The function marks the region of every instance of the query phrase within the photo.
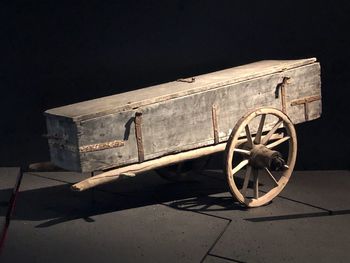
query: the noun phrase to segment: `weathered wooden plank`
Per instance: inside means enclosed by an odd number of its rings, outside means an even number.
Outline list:
[[[261,61],[241,66],[215,72],[194,77],[196,81],[192,82],[175,81],[137,90],[114,95],[92,100],[82,102],[69,105],[48,110],[44,113],[51,115],[63,116],[77,120],[82,120],[131,109],[188,95],[204,91],[218,87],[232,84],[287,70],[314,63],[316,60],[314,57],[309,59],[291,60],[271,60]]]
[[[124,146],[124,141],[118,140],[114,140],[112,141],[104,142],[100,143],[87,145],[81,146],[79,147],[79,151],[80,153],[91,152],[99,151],[113,148],[120,147]]]
[[[292,106],[303,104],[309,103],[314,101],[321,100],[321,96],[317,95],[315,96],[311,96],[295,100],[290,103],[291,107]]]
[[[214,138],[214,142],[215,144],[219,143],[219,136],[218,119],[217,121],[218,115],[218,110],[216,105],[214,103],[212,106],[212,120],[213,128]]]
[[[138,158],[139,162],[143,162],[144,160],[144,151],[142,135],[142,112],[136,112],[135,117],[135,122],[134,120],[135,126],[135,131],[136,141],[138,153]]]
[[[288,87],[286,90],[287,107],[287,111],[288,115],[294,123],[300,123],[306,121],[315,119],[321,116],[321,100],[317,100],[313,102],[308,104],[308,116],[305,115],[305,108],[303,104],[295,105],[295,101],[302,99],[306,99],[310,97],[317,97],[321,99],[321,90],[320,67],[320,63],[316,63],[312,68],[311,66],[309,71],[299,75],[298,83],[292,79],[289,82]]]
[[[60,167],[70,170],[75,171],[81,171],[80,161],[80,157],[78,147],[79,147],[77,125],[71,119],[53,116],[46,116],[47,129],[48,135],[53,137],[52,139],[48,138],[51,159],[54,164]]]
[[[72,189],[76,191],[83,191],[99,185],[111,182],[119,179],[124,176],[132,177],[140,173],[160,168],[164,166],[171,165],[181,162],[205,156],[222,151],[224,151],[226,147],[226,142],[218,144],[188,151],[162,157],[141,163],[134,164],[110,170],[84,180],[73,185]],[[274,133],[270,138],[275,140],[283,138],[283,133]],[[246,137],[238,140],[237,145],[239,145],[247,141]],[[242,149],[235,149],[241,152],[249,152]],[[265,134],[261,137],[264,138]]]
[[[262,72],[270,72],[260,76],[261,72],[252,72],[250,67],[244,67],[237,70],[242,76],[231,76],[235,81],[227,80],[229,73],[235,72],[235,68],[225,71],[208,74],[201,79],[202,83],[187,93],[180,89],[178,94],[172,98],[170,93],[160,100],[147,98],[134,109],[124,107],[122,111],[101,115],[96,113],[96,107],[91,108],[92,114],[87,113],[87,104],[82,103],[86,106],[84,118],[80,118],[82,111],[77,115],[66,117],[72,127],[58,128],[53,125],[50,129],[52,133],[56,128],[62,132],[66,129],[70,129],[69,136],[76,136],[75,140],[70,138],[68,143],[73,144],[72,153],[54,148],[52,152],[53,162],[62,167],[72,170],[90,171],[104,169],[139,162],[139,152],[134,132],[135,128],[134,116],[136,112],[142,112],[142,132],[143,160],[148,160],[170,154],[226,141],[238,119],[250,110],[263,106],[275,107],[280,109],[284,107],[288,116],[296,123],[317,118],[320,114],[320,101],[313,101],[308,103],[308,114],[306,118],[303,105],[293,105],[293,101],[313,96],[320,96],[320,67],[313,59],[287,63],[256,63],[252,68],[263,68]],[[90,151],[79,153],[73,152],[81,147],[118,140],[123,141],[123,146],[96,151]],[[215,105],[215,111],[220,113],[216,117],[217,132],[213,132],[213,105]],[[151,95],[142,90],[139,96],[145,98]],[[258,128],[258,122],[250,127],[253,133]],[[275,120],[267,117],[266,123],[272,125]],[[55,115],[51,115],[47,110],[50,119],[55,119]],[[181,85],[191,85],[195,83],[181,83]],[[209,87],[214,84],[220,83],[223,85]],[[205,87],[203,78],[208,83]],[[246,79],[243,81],[236,81],[239,79]],[[215,133],[219,137],[215,140]],[[282,95],[281,84],[284,90]],[[168,88],[172,87],[168,82]],[[151,87],[152,93],[155,88]],[[250,75],[260,77],[249,77]],[[53,110],[56,114],[58,110]],[[55,161],[56,157],[60,161]]]

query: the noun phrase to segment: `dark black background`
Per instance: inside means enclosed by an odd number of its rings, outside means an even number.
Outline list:
[[[58,1],[0,1],[0,8],[0,60],[1,115],[0,154],[0,165],[21,165],[49,158],[46,141],[40,137],[45,131],[45,122],[42,112],[49,108],[135,89],[180,78],[222,69],[263,59],[288,59],[317,57],[322,67],[323,114],[321,119],[298,125],[299,152],[297,169],[349,169],[349,137],[348,124],[349,84],[348,67],[350,42],[348,38],[350,9],[346,1],[178,1],[115,1],[110,3],[99,1],[64,2]]]

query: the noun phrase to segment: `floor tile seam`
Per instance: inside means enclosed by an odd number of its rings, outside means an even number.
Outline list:
[[[32,172],[26,172],[24,173],[33,176],[50,180],[58,182],[60,182],[72,185],[74,184],[76,184],[71,182],[58,179],[52,178],[34,173]],[[94,189],[95,190],[107,193],[109,193],[124,196],[131,196],[129,195],[140,193],[136,191],[128,192],[122,192],[120,193],[112,192],[108,190]],[[212,188],[204,189],[207,190],[216,190],[221,188],[210,187]],[[154,192],[151,190],[142,190],[142,192]]]
[[[282,195],[278,195],[277,198],[280,198],[297,203],[307,206],[312,207],[316,209],[318,209],[326,212],[330,214],[328,215],[334,215],[334,210],[329,209],[314,205],[313,205],[309,203],[304,202],[297,200],[291,198],[285,197]],[[205,174],[202,175],[208,177],[215,179],[219,181],[223,181],[224,182],[225,180],[220,178],[216,178],[213,176],[209,176]],[[338,171],[350,171],[348,170],[335,170]],[[265,191],[259,190],[260,191],[266,193]]]
[[[50,180],[58,182],[65,183],[73,185],[75,183],[73,183],[66,181],[58,179],[52,178],[45,176],[41,175],[31,172],[26,172],[23,174],[25,174],[41,178]]]
[[[121,197],[132,197],[132,195],[140,193],[135,191],[129,192],[122,192],[120,193],[107,190],[100,189],[96,189],[96,188],[94,189],[89,189],[92,191],[96,191],[113,195]],[[31,172],[25,172],[25,174],[27,174],[31,176],[37,177],[50,180],[67,184],[71,185],[75,184],[74,183],[67,181],[57,179],[48,177]],[[151,190],[148,190],[144,191],[145,190],[141,191],[144,193],[147,192],[152,193],[155,191]],[[157,200],[154,200],[159,204],[161,203]]]
[[[205,258],[208,256],[219,241],[228,228],[232,221],[232,219],[214,215],[205,213],[198,211],[186,211],[189,212],[194,213],[219,219],[227,221],[226,225],[225,226],[213,243],[208,250],[201,260],[200,262],[204,262]],[[172,208],[176,210],[180,210],[169,205],[159,202],[159,204],[167,207]],[[231,259],[230,260],[234,262],[238,262],[240,261],[235,261]]]
[[[330,214],[332,213],[332,210],[325,208],[324,208],[320,206],[314,205],[310,203],[301,201],[291,198],[286,197],[282,195],[280,195],[276,197],[279,198],[289,201],[300,204],[314,208],[320,210],[327,212]]]
[[[32,176],[41,178],[50,180],[67,184],[71,185],[76,184],[71,182],[57,179],[44,176],[36,174],[37,173],[28,172],[24,173]],[[124,197],[128,197],[130,193],[137,193],[135,192],[126,192],[120,193],[112,192],[107,190],[92,188],[94,189],[88,189],[91,191],[97,191],[114,195],[118,195]],[[148,192],[152,192],[150,191],[145,191]]]
[[[241,261],[227,257],[222,256],[210,253],[209,252],[208,256],[216,257],[221,259],[225,259],[226,260],[238,263],[245,263],[247,262]]]
[[[327,211],[316,212],[310,213],[292,214],[288,215],[272,216],[265,217],[249,218],[244,218],[245,221],[247,221],[255,223],[277,221],[289,220],[293,220],[309,218],[330,217],[339,216],[350,215],[350,209],[345,209],[347,210],[342,210],[332,211],[332,213],[328,213]]]
[[[310,204],[300,201],[282,196],[278,196],[278,198],[281,198],[290,201],[302,204],[308,206],[325,211],[326,211],[331,214],[332,212],[332,210],[327,209]],[[27,172],[25,174],[50,180],[58,182],[66,183],[71,185],[75,184],[67,181],[52,178],[36,174],[37,173]],[[109,193],[126,197],[128,197],[130,194],[137,193],[135,192],[119,193],[111,192],[107,190],[96,189],[98,190],[96,191],[106,192],[104,193]],[[149,192],[153,192],[151,191],[146,191]]]
[[[64,183],[70,185],[76,184],[74,183],[62,180],[52,178],[40,175],[31,172],[27,172],[24,174],[27,174],[31,176],[37,177],[50,180],[52,181]],[[90,189],[90,191],[98,191],[104,193],[106,193],[114,195],[118,195],[122,197],[126,197],[128,195],[107,191],[108,190],[96,189]]]
[[[0,255],[3,248],[8,231],[12,218],[14,210],[15,210],[16,202],[18,194],[20,188],[24,173],[19,168],[16,181],[14,186],[12,190],[12,193],[9,200],[5,217],[4,223],[1,230],[0,237]]]
[[[301,204],[307,206],[315,208],[320,210],[325,211],[330,215],[334,215],[334,211],[321,207],[304,202],[297,200],[291,198],[285,197],[281,195],[277,197],[280,198],[293,202]],[[52,178],[36,174],[37,173],[27,172],[26,173],[26,174],[37,177],[43,178],[54,181],[59,182],[66,183],[71,185],[75,183],[73,183],[66,181]],[[96,189],[99,191],[125,197],[129,197],[131,193],[132,194],[137,192],[118,193],[112,192],[111,192],[107,190]],[[206,215],[210,216],[214,216],[205,213],[196,211],[192,211],[190,212],[195,212]],[[229,218],[215,216],[214,217],[221,218],[222,219],[229,220]],[[149,192],[153,192],[151,191],[146,191]],[[172,208],[174,207],[168,206]]]
[[[206,258],[211,252],[219,241],[230,225],[232,221],[233,220],[229,220],[226,225],[219,234],[210,247],[203,257],[200,262],[204,262],[204,261]]]

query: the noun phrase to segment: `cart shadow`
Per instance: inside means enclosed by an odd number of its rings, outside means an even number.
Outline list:
[[[29,221],[37,221],[38,223],[35,227],[41,228],[48,227],[74,220],[82,220],[88,223],[92,223],[98,219],[98,215],[106,214],[131,209],[153,205],[164,205],[178,210],[199,211],[235,210],[243,208],[236,204],[229,195],[227,187],[224,181],[218,181],[208,180],[180,183],[171,183],[167,182],[150,184],[146,186],[142,187],[142,179],[138,182],[137,176],[128,182],[124,182],[123,191],[113,191],[113,184],[105,188],[101,187],[83,192],[74,192],[70,190],[71,184],[67,183],[52,186],[26,190],[21,190],[18,195],[15,211],[12,220]],[[10,189],[3,189],[0,193],[10,191]],[[210,195],[218,195],[217,198]],[[134,184],[139,185],[135,188]]]
[[[215,212],[229,210],[243,210],[241,211],[249,210],[241,205],[231,197],[218,197],[212,196],[206,195],[208,196],[202,196],[188,199],[184,200],[175,201],[168,204],[168,206],[173,208],[179,210],[194,212],[199,212],[203,213],[208,212]]]

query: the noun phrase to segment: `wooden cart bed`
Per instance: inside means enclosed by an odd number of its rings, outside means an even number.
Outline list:
[[[282,110],[295,124],[319,118],[321,111],[320,66],[314,57],[309,59],[277,61],[276,60],[262,61],[194,77],[158,85],[133,91],[74,104],[45,111],[50,149],[51,162],[65,169],[84,172],[100,170],[142,162],[170,154],[222,143],[227,141],[233,128],[240,118],[251,110],[261,107],[272,107]],[[253,134],[257,128],[257,124],[251,127]],[[265,128],[269,128],[269,119]]]

